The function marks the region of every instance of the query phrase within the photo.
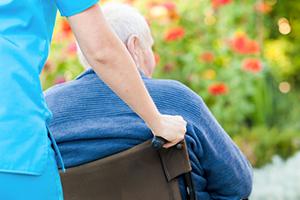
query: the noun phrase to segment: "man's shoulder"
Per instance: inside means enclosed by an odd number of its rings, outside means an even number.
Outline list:
[[[150,94],[154,99],[158,98],[163,100],[166,101],[171,104],[173,103],[177,105],[181,104],[193,106],[198,105],[203,103],[201,97],[188,87],[182,83],[176,80],[162,79],[147,79],[146,81],[145,79],[145,84]]]
[[[51,87],[44,91],[45,98],[46,97],[51,96],[55,96],[61,94],[68,94],[66,93],[71,92],[83,90],[89,88],[88,85],[94,85],[89,82],[94,81],[93,77],[89,76],[90,74],[93,75],[87,71],[81,74],[76,78],[72,80],[62,83],[55,85]]]
[[[89,88],[86,83],[80,80],[75,79],[73,80],[59,84],[53,86],[44,91],[44,95],[46,102],[50,107],[52,106],[56,106],[60,104],[65,104],[66,102],[70,102],[75,98],[79,97],[80,96]]]
[[[73,86],[71,85],[74,85],[74,82],[73,80],[71,81],[66,82],[58,84],[57,84],[45,90],[44,93],[45,97],[46,97],[57,94],[64,91],[65,90]]]
[[[145,84],[149,90],[154,89],[161,91],[168,91],[171,93],[173,92],[178,94],[178,92],[186,94],[194,94],[194,92],[192,90],[182,83],[180,81],[168,79],[146,79],[145,82]]]

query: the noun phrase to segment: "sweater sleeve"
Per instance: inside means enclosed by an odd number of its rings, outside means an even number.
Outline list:
[[[175,82],[172,89],[166,89],[164,92],[164,99],[167,99],[161,104],[169,104],[168,114],[180,114],[186,119],[188,123],[186,139],[190,158],[193,170],[192,171],[192,176],[194,183],[197,197],[204,197],[201,199],[215,199],[230,200],[246,198],[250,195],[252,188],[252,168],[249,162],[246,158],[213,116],[201,98],[195,93],[185,86],[178,82]],[[167,107],[167,105],[160,105],[163,107]],[[224,108],[224,112],[226,112],[226,108]],[[176,111],[173,113],[170,111]]]

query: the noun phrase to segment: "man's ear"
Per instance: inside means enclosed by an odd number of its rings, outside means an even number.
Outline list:
[[[138,55],[139,41],[137,36],[135,35],[131,35],[128,39],[126,45],[129,52],[136,63],[138,62]]]

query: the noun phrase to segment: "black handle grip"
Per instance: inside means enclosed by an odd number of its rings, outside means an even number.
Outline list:
[[[154,136],[152,140],[152,147],[157,150],[162,148],[164,144],[166,144],[168,141],[165,139],[159,136]],[[178,149],[182,149],[182,146],[183,148],[181,141],[180,143],[176,144],[176,148]]]
[[[168,142],[167,140],[163,138],[158,136],[154,136],[152,140],[152,147],[157,150],[162,148],[164,144]]]

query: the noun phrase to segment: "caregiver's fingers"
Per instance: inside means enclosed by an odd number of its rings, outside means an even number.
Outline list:
[[[174,146],[184,140],[184,136],[183,138],[180,138],[174,141],[175,142],[170,142],[163,145],[164,148],[169,148]]]
[[[159,136],[167,140],[168,141],[168,145],[165,146],[169,147],[170,145],[174,145],[180,141],[183,140],[186,132],[186,122],[181,116],[175,115],[177,116],[167,115],[163,115],[163,113],[160,117],[160,123],[159,127],[156,128],[158,129],[152,131],[154,135]]]

